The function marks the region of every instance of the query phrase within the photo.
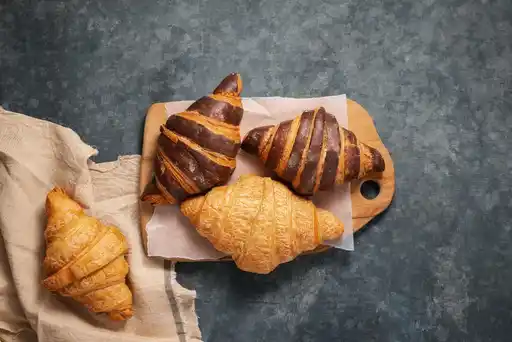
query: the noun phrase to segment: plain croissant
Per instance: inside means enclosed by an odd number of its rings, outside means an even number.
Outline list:
[[[310,201],[296,195],[284,185],[270,178],[251,175],[243,175],[234,184],[214,188],[207,194],[184,201],[181,205],[181,211],[191,222],[200,234],[209,240],[216,249],[232,257],[238,267],[245,271],[264,274],[271,272],[280,264],[291,260],[303,252],[312,250],[324,241],[337,238],[343,233],[343,225],[332,213],[318,208]]]
[[[378,150],[358,141],[354,133],[340,126],[334,116],[326,112],[323,106],[311,111],[305,111],[294,119],[282,122],[278,125],[258,127],[248,132],[242,143],[242,149],[249,154],[257,156],[265,165],[269,169],[273,171],[282,179],[290,183],[297,193],[304,195],[311,195],[320,190],[330,189],[335,183],[339,184],[356,179],[360,179],[373,172],[382,172],[385,168],[384,160]]]
[[[170,203],[177,203],[192,195],[206,192],[215,186],[225,184],[233,172],[236,166],[236,156],[240,147],[240,130],[239,125],[243,115],[243,109],[240,95],[242,91],[242,81],[240,75],[233,73],[226,77],[210,95],[202,97],[189,106],[186,111],[170,116],[165,125],[161,125],[161,133],[158,139],[156,155],[154,162],[154,180],[146,188],[141,199],[154,205]]]
[[[62,188],[55,188],[47,194],[46,205],[46,212],[48,220],[44,235],[47,246],[43,266],[48,277],[43,280],[43,286],[51,291],[55,291],[64,296],[69,296],[84,305],[93,312],[100,312],[107,313],[112,320],[124,320],[132,317],[132,294],[126,283],[126,278],[129,268],[124,255],[128,250],[127,243],[122,233],[115,227],[102,224],[98,219],[86,215],[82,207],[68,196]]]

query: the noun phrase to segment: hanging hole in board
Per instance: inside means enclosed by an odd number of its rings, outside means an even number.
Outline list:
[[[375,181],[371,180],[367,180],[362,183],[360,189],[362,195],[365,199],[372,200],[376,198],[379,195],[380,191],[380,185]]]

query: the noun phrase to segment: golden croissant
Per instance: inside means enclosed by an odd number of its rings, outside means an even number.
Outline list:
[[[126,283],[126,278],[129,268],[124,255],[129,249],[125,237],[116,227],[104,225],[96,218],[86,215],[82,207],[68,196],[62,188],[55,188],[47,194],[46,205],[47,225],[44,233],[47,247],[43,265],[47,278],[43,280],[43,286],[64,296],[68,296],[87,307],[91,312],[107,313],[112,320],[124,320],[132,317],[132,294]]]
[[[243,175],[234,184],[214,188],[205,195],[186,200],[181,205],[181,211],[191,222],[202,236],[208,239],[216,249],[232,257],[238,267],[242,270],[255,273],[267,274],[276,268],[279,264],[290,261],[303,252],[312,250],[324,241],[338,238],[343,232],[343,224],[330,212],[316,207],[312,202],[296,195],[284,185],[270,178],[251,175]]]
[[[215,89],[212,94],[202,97],[190,105],[185,111],[170,116],[164,125],[159,128],[161,132],[157,141],[156,156],[154,160],[154,179],[146,188],[141,199],[154,205],[170,203],[178,203],[186,198],[196,194],[203,193],[218,185],[222,185],[226,183],[236,167],[236,156],[240,147],[240,124],[243,114],[242,102],[240,96],[242,89],[242,81],[240,75],[234,73],[227,76]]]
[[[382,172],[385,168],[384,160],[378,150],[358,141],[354,133],[340,126],[334,116],[326,112],[322,106],[314,110],[305,111],[300,115],[291,120],[281,122],[277,125],[257,127],[247,133],[243,140],[241,148],[246,152],[259,158],[267,168],[273,171],[282,179],[290,183],[297,193],[304,195],[311,195],[318,191],[332,188],[334,184],[340,184],[356,179],[360,179],[373,172]]]

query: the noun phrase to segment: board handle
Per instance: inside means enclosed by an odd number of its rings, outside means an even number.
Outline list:
[[[385,170],[380,173],[375,173],[361,179],[351,182],[352,215],[354,232],[358,231],[368,222],[388,208],[392,201],[395,191],[395,174],[393,162],[390,153],[384,145],[377,131],[372,118],[362,106],[353,100],[347,99],[347,108],[349,123],[349,129],[353,131],[360,140],[369,146],[376,148],[381,154],[385,163]],[[378,187],[378,195],[373,198],[367,198],[363,195],[362,190],[363,184],[367,183],[371,187],[373,181]]]

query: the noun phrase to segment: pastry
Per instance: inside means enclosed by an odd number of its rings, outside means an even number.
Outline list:
[[[289,183],[298,194],[305,195],[311,195],[320,190],[331,189],[334,184],[340,184],[364,177],[371,173],[384,171],[385,167],[384,160],[378,150],[358,141],[354,133],[340,126],[334,116],[326,112],[322,106],[314,110],[308,110],[291,120],[281,122],[277,125],[258,127],[249,131],[243,140],[241,148],[246,152],[259,158],[267,168],[275,172],[280,178]]]
[[[206,192],[215,186],[224,184],[228,181],[236,166],[236,156],[240,147],[240,130],[239,125],[243,115],[243,109],[240,95],[242,91],[242,81],[239,74],[229,74],[217,87],[212,94],[202,97],[189,106],[186,111],[172,115],[168,119],[165,125],[161,126],[154,162],[154,179],[146,188],[141,197],[142,201],[147,201],[153,205],[178,203],[190,196]]]
[[[112,320],[124,320],[132,317],[132,294],[126,283],[129,267],[124,255],[129,249],[124,235],[114,226],[105,225],[95,218],[85,214],[83,208],[66,194],[64,190],[57,187],[48,193],[46,201],[46,213],[48,220],[45,232],[46,250],[43,267],[47,277],[43,281],[43,286],[47,289],[72,298],[87,307],[91,312],[107,313]]]
[[[237,266],[244,271],[265,274],[275,269],[279,264],[290,261],[303,252],[315,249],[322,242],[340,237],[343,232],[343,224],[330,212],[315,207],[313,203],[295,194],[284,185],[270,178],[251,175],[243,175],[233,184],[214,188],[205,195],[194,197],[181,203],[181,211],[191,222],[202,236],[208,239],[216,249],[232,257]]]

